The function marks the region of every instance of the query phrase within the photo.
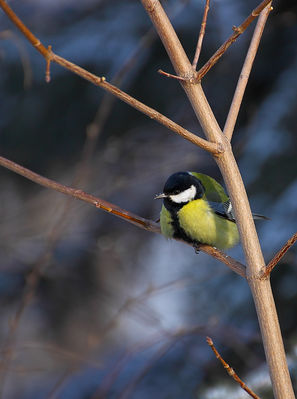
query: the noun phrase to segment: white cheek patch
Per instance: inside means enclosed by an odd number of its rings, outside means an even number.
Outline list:
[[[193,184],[190,188],[176,195],[172,195],[168,197],[174,202],[177,203],[186,203],[194,199],[196,195],[196,188]]]

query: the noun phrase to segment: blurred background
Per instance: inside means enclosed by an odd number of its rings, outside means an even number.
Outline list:
[[[246,282],[223,265],[203,253],[196,254],[191,247],[142,230],[86,204],[41,187],[7,170],[0,168],[0,333],[1,349],[0,372],[0,398],[11,399],[167,398],[247,398],[246,394],[227,375],[205,342],[206,335],[211,336],[223,356],[245,381],[263,398],[272,397],[254,306]],[[147,218],[157,220],[162,203],[153,200],[170,174],[180,170],[191,170],[206,173],[222,181],[218,168],[209,155],[98,88],[56,65],[51,64],[51,83],[45,83],[45,61],[26,41],[1,11],[0,52],[0,139],[1,155],[54,180],[84,190]],[[296,138],[297,114],[297,3],[293,0],[274,1],[246,92],[233,140],[233,146],[254,212],[267,215],[272,220],[256,223],[265,258],[268,262],[297,229],[297,142]],[[131,0],[58,0],[12,0],[9,4],[44,45],[52,45],[54,52],[115,84],[198,135],[204,136],[179,82],[159,76],[157,69],[174,73],[161,43],[151,28],[151,23],[140,2]],[[272,283],[293,381],[297,386],[297,269],[296,248],[292,247],[273,272]],[[221,127],[225,121],[255,22],[238,40],[203,80],[203,87]],[[211,4],[199,67],[203,65],[219,46],[259,3],[255,1],[213,0]],[[204,4],[200,0],[163,1],[189,57],[193,60]],[[241,249],[238,245],[228,253],[244,263]]]

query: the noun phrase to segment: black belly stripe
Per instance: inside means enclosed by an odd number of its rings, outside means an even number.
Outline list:
[[[166,199],[165,198],[164,203],[165,208],[169,211],[172,219],[171,224],[173,226],[174,232],[173,237],[179,239],[181,239],[187,242],[194,244],[199,244],[200,242],[196,240],[194,240],[186,234],[185,230],[179,225],[178,216],[178,214],[179,210],[186,204],[177,204]]]

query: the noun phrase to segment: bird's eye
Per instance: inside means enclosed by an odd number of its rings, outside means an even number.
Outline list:
[[[173,195],[176,195],[180,193],[180,190],[174,190],[173,193]]]

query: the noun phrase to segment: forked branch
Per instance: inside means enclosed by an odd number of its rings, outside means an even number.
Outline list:
[[[262,252],[252,216],[247,194],[229,141],[221,132],[200,84],[190,84],[190,82],[182,82],[183,87],[189,99],[206,136],[211,141],[222,140],[226,152],[215,158],[222,174],[233,206],[247,265],[247,278],[253,297],[261,330],[265,351],[275,397],[279,399],[291,399],[295,398],[289,372],[274,300],[269,280],[260,280],[259,278],[265,264]],[[141,0],[158,32],[170,58],[177,75],[187,77],[193,73],[193,67],[189,61],[172,25],[158,0]],[[261,8],[257,7],[244,25],[255,17],[270,1],[261,2]]]
[[[234,32],[219,48],[207,62],[195,73],[195,71],[189,76],[178,76],[159,70],[158,72],[165,76],[170,78],[174,78],[182,81],[192,83],[192,84],[200,82],[202,79],[208,72],[218,61],[224,54],[228,49],[247,28],[259,15],[270,2],[271,4],[271,0],[264,0],[259,6],[255,8],[247,18],[237,27],[235,26],[232,28]]]
[[[206,74],[218,61],[221,57],[227,50],[237,39],[247,28],[253,21],[254,19],[258,17],[261,12],[272,0],[264,0],[259,6],[255,8],[247,18],[238,27],[234,26],[233,29],[234,33],[227,39],[213,55],[196,74],[195,81],[199,82]]]

